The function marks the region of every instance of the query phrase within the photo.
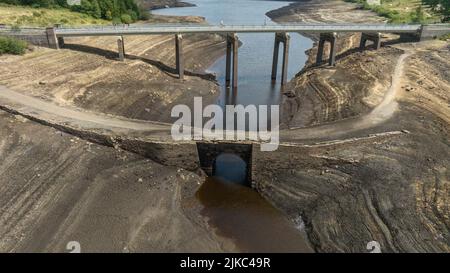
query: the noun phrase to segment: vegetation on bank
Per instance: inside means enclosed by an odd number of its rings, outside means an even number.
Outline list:
[[[81,0],[80,5],[75,5],[71,6],[72,10],[87,14],[99,19],[111,20],[115,23],[123,23],[127,24],[132,23],[138,20],[147,20],[149,16],[148,17],[148,12],[142,9],[136,4],[134,0]]]
[[[1,3],[9,4],[12,9],[15,6],[25,8],[40,9],[44,8],[64,12],[68,12],[70,11],[84,15],[84,19],[92,18],[98,20],[106,20],[115,23],[123,23],[127,24],[132,23],[138,20],[147,20],[149,17],[149,13],[138,6],[135,2],[135,0],[82,0],[78,3],[80,4],[68,5],[66,0],[0,0]],[[75,24],[67,18],[68,23]]]
[[[443,41],[447,41],[450,40],[450,33],[445,35],[444,35],[440,37],[438,38]]]
[[[65,8],[34,8],[27,6],[17,6],[2,4],[0,4],[0,24],[4,24],[14,26],[34,26],[39,27],[52,26],[56,24],[69,25],[93,25],[110,24],[111,22],[106,20],[93,18],[93,17],[89,15],[71,11]]]
[[[5,54],[10,54],[21,55],[25,53],[27,47],[27,43],[24,41],[9,37],[0,36],[0,55]]]
[[[381,0],[381,5],[369,5],[366,0],[343,0],[348,2],[359,3],[365,9],[374,11],[379,15],[387,18],[392,23],[429,23],[448,22],[450,19],[450,0]]]

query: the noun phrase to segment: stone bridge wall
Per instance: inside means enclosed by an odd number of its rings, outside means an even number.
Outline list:
[[[421,36],[421,40],[425,40],[434,39],[444,35],[450,33],[450,25],[448,24],[437,24],[435,25],[424,25],[422,28]]]
[[[7,28],[1,28],[0,26],[0,35],[2,35],[16,38],[22,40],[26,41],[31,44],[39,46],[48,47],[49,47],[49,41],[45,29],[22,29],[18,30]]]
[[[214,174],[213,168],[215,163],[215,159],[222,153],[229,153],[237,155],[245,161],[247,165],[247,181],[251,183],[251,179],[252,153],[252,144],[226,143],[211,143],[197,142],[198,157],[200,162],[200,166],[206,174],[210,176]]]

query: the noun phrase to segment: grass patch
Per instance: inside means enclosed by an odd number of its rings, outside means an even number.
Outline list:
[[[27,47],[27,43],[24,41],[9,37],[0,36],[0,55],[5,54],[10,54],[21,55],[25,53]]]
[[[71,11],[65,8],[57,8],[53,9],[41,8],[34,8],[27,6],[19,6],[0,4],[0,24],[4,24],[18,26],[43,27],[48,26],[52,26],[56,24],[60,24],[68,26],[85,25],[95,25],[110,24],[110,21],[94,18],[89,15]]]
[[[443,41],[447,41],[450,40],[450,33],[444,35],[439,37],[439,39]]]
[[[360,4],[363,9],[374,11],[376,13],[380,16],[387,18],[389,23],[434,23],[441,22],[442,16],[434,12],[430,9],[423,6],[420,0],[382,0],[380,5],[370,5],[364,0],[343,0],[349,2],[356,3]]]

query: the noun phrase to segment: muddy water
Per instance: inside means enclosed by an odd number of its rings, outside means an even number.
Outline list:
[[[208,218],[211,225],[216,228],[218,234],[232,239],[240,250],[248,252],[312,252],[304,234],[279,211],[252,189],[248,185],[246,173],[247,164],[235,155],[223,154],[216,158],[215,177],[208,177],[197,193],[197,197],[203,205],[202,213]],[[279,104],[282,92],[279,82],[281,71],[281,64],[279,64],[278,82],[274,84],[271,80],[271,74],[274,38],[274,34],[263,33],[259,34],[237,34],[243,44],[239,49],[239,71],[238,88],[234,90],[228,90],[223,86],[225,73],[225,56],[216,61],[209,71],[215,73],[222,88],[217,104],[223,107],[228,104],[257,105],[270,105]],[[197,7],[173,8],[158,10],[152,12],[164,15],[192,15],[203,16],[210,24],[247,24],[252,25],[275,24],[264,14],[269,11],[289,4],[289,2],[275,1],[233,0],[189,0]],[[291,41],[288,71],[288,78],[291,79],[304,65],[306,61],[306,56],[304,52],[312,46],[312,41],[296,33],[291,33]]]
[[[248,187],[221,179],[217,177],[208,177],[197,193],[197,196],[203,206],[202,214],[209,218],[209,224],[217,228],[218,235],[233,239],[237,247],[244,252],[311,252],[311,249],[307,243],[303,234],[276,209],[255,191]]]

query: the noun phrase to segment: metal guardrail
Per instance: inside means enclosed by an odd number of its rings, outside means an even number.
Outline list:
[[[40,35],[45,34],[45,29],[41,28],[27,28],[29,27],[21,28],[3,27],[1,27],[0,30],[0,35],[3,34],[12,34],[31,35]]]
[[[56,36],[92,36],[135,35],[158,34],[172,34],[195,33],[246,33],[250,32],[254,33],[263,32],[302,32],[306,33],[337,32],[373,32],[396,33],[413,33],[417,32],[421,29],[422,25],[415,25],[371,24],[287,24],[253,25],[220,25],[216,26],[192,24],[188,25],[166,24],[165,25],[113,26],[108,26],[73,28],[56,28]]]

